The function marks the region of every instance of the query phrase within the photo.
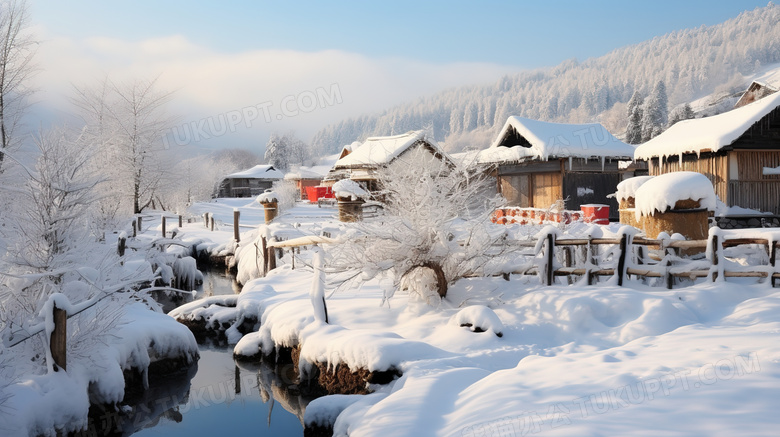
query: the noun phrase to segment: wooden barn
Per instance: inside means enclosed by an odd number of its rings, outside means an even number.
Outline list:
[[[707,176],[712,183],[717,196],[727,205],[780,214],[780,123],[780,93],[774,93],[757,101],[721,114],[705,118],[680,121],[665,132],[636,148],[635,159],[648,162],[650,176],[684,170],[698,172]]]
[[[284,175],[279,171],[270,165],[258,165],[247,170],[231,174],[224,177],[220,184],[217,197],[245,197],[256,196],[268,189],[272,187],[273,182],[283,179]]]
[[[634,147],[618,140],[600,124],[570,124],[552,123],[510,116],[493,144],[478,155],[479,163],[496,165],[497,190],[508,200],[510,206],[529,207],[546,209],[560,200],[564,200],[566,209],[578,209],[585,204],[605,204],[610,206],[610,219],[618,219],[618,206],[615,200],[607,197],[614,192],[633,156]]]
[[[337,180],[350,179],[359,182],[370,191],[375,191],[377,187],[377,170],[396,165],[403,165],[403,156],[414,156],[414,159],[433,160],[442,160],[453,166],[455,165],[452,159],[434,142],[426,139],[423,131],[411,131],[401,135],[369,138],[362,144],[357,147],[353,144],[352,152],[343,153],[341,158],[334,165],[323,180],[323,185],[333,185]]]

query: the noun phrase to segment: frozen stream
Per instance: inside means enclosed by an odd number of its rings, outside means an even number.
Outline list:
[[[157,409],[153,419],[138,415],[140,420],[135,428],[143,427],[133,436],[211,436],[234,435],[285,436],[302,436],[303,430],[300,418],[307,402],[285,390],[293,384],[286,384],[268,366],[238,366],[232,356],[232,349],[224,345],[201,344],[197,371],[191,381],[188,389],[168,391],[159,399],[144,402],[151,409]],[[235,293],[238,289],[232,278],[218,272],[204,272],[204,283],[196,298],[214,295]],[[295,413],[286,411],[285,406]]]

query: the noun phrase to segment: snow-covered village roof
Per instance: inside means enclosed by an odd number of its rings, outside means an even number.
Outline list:
[[[274,179],[276,180],[281,179],[285,176],[271,165],[257,165],[251,168],[225,176],[225,179]]]
[[[301,166],[294,168],[285,175],[284,179],[287,180],[316,179],[322,179],[331,169],[339,158],[339,154],[333,154],[320,158],[315,166]]]
[[[553,123],[513,116],[508,118],[500,133],[491,146],[480,153],[479,161],[483,163],[521,161],[529,159],[547,160],[551,158],[616,158],[631,159],[634,153],[634,147],[619,140],[598,123],[576,124]]]
[[[737,140],[753,125],[780,105],[780,93],[775,93],[754,102],[730,111],[709,117],[680,121],[656,137],[638,147],[635,153],[635,159],[647,160],[656,157],[664,157],[688,153],[715,152],[729,146]]]
[[[434,143],[426,138],[424,131],[411,131],[401,135],[381,137],[370,137],[363,144],[355,148],[353,144],[353,151],[336,162],[333,168],[338,169],[370,166],[372,167],[384,165],[389,163],[411,147],[419,142],[423,142],[435,152],[451,162],[451,158]]]

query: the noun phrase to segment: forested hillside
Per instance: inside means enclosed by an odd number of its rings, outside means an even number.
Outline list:
[[[414,129],[428,128],[451,151],[486,147],[509,115],[516,115],[548,121],[571,122],[599,121],[619,137],[624,134],[627,122],[626,105],[635,90],[646,96],[660,80],[664,82],[670,112],[676,106],[713,93],[736,92],[746,85],[747,79],[768,64],[780,62],[780,6],[771,3],[765,7],[742,13],[737,17],[717,25],[678,31],[635,45],[617,49],[603,56],[579,62],[573,59],[552,68],[534,70],[504,77],[489,85],[454,88],[388,110],[382,113],[348,119],[326,127],[316,134],[312,144],[326,153],[337,151],[342,145],[374,135],[385,135],[401,133]],[[512,44],[507,44],[506,57],[512,58]],[[506,63],[523,63],[509,58]]]

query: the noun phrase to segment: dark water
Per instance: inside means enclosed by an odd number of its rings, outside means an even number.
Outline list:
[[[165,389],[163,394],[151,402],[147,401],[142,405],[158,406],[156,411],[137,421],[134,436],[210,436],[247,435],[270,436],[303,436],[302,420],[304,408],[308,401],[296,394],[294,381],[287,380],[284,373],[275,372],[265,365],[236,364],[232,356],[232,347],[211,344],[200,344],[200,358],[192,380],[171,389]],[[206,271],[204,275],[204,283],[195,298],[223,294],[233,294],[240,291],[232,278],[224,273]]]

